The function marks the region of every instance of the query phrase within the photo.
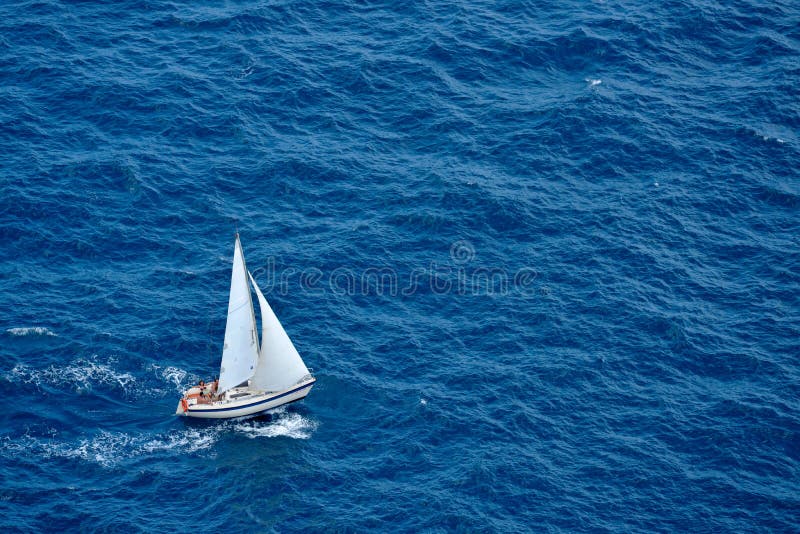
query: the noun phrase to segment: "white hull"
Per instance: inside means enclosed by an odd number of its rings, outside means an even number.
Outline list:
[[[228,391],[222,400],[205,403],[199,403],[195,395],[200,392],[198,388],[191,388],[185,392],[184,397],[178,404],[176,414],[189,417],[212,419],[222,419],[239,417],[259,413],[306,397],[316,381],[314,377],[309,377],[301,382],[283,391],[269,392],[252,391],[246,388],[235,388]]]

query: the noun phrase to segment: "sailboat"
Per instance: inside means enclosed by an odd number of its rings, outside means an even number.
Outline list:
[[[246,266],[238,232],[235,241],[230,293],[219,379],[208,386],[203,382],[186,390],[176,409],[176,415],[200,418],[230,418],[254,414],[305,398],[316,381],[311,374],[276,316]],[[251,283],[259,303],[261,322],[261,342],[259,346],[253,301],[250,287]]]

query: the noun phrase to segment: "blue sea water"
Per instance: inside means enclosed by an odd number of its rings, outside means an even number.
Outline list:
[[[748,0],[501,2],[228,1],[64,2],[4,2],[0,9],[0,314],[0,523],[5,531],[469,531],[749,532],[800,531],[800,5],[795,2]],[[198,424],[172,415],[183,387],[218,373],[234,236],[238,230],[253,272],[318,382],[307,399],[256,418]]]

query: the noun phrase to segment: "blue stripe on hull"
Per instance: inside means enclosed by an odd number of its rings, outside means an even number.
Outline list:
[[[316,381],[310,383],[273,397],[250,404],[235,407],[208,409],[195,409],[189,408],[188,412],[190,413],[193,411],[196,413],[208,413],[241,410],[268,403],[296,392],[314,385]]]

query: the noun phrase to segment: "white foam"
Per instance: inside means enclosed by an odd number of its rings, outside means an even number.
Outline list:
[[[43,455],[47,457],[54,457],[74,458],[94,462],[105,467],[109,467],[124,458],[123,452],[131,444],[131,436],[123,433],[114,433],[104,431],[90,439],[82,439],[74,446],[64,442],[58,442],[42,443]]]
[[[26,366],[22,364],[16,364],[5,377],[8,381],[18,383],[34,383],[39,386],[38,376]]]
[[[269,438],[282,436],[297,439],[309,439],[318,425],[315,421],[308,419],[297,413],[284,413],[278,418],[267,423],[263,423],[259,421],[252,421],[238,422],[234,423],[233,428],[236,432],[240,433],[251,439],[262,437]]]
[[[204,432],[194,429],[186,429],[174,433],[154,436],[138,435],[104,431],[90,439],[82,439],[77,446],[70,446],[62,443],[52,449],[57,456],[78,458],[85,461],[93,462],[105,467],[111,467],[123,461],[144,456],[149,456],[164,452],[194,453],[212,447],[218,438],[218,432]]]
[[[590,87],[593,87],[602,83],[602,80],[600,79],[596,79],[586,78],[585,81],[588,82]]]
[[[58,335],[48,328],[39,326],[34,327],[26,327],[10,328],[5,331],[14,336],[27,336],[31,335],[52,336],[56,336]]]

